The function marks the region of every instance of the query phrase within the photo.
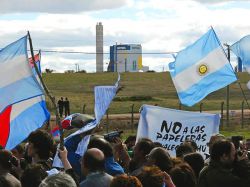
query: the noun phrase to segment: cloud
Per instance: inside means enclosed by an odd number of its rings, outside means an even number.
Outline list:
[[[180,51],[195,41],[205,33],[212,25],[221,41],[221,43],[231,44],[238,40],[249,32],[250,23],[246,22],[245,18],[250,17],[250,12],[248,7],[237,3],[237,6],[211,5],[204,4],[189,0],[145,0],[135,1],[129,0],[129,5],[117,9],[88,12],[73,14],[35,14],[19,14],[27,19],[21,19],[16,14],[7,20],[7,14],[0,18],[1,31],[0,32],[0,48],[24,35],[29,30],[33,40],[34,49],[72,51],[95,52],[95,29],[96,23],[102,21],[104,28],[104,52],[109,52],[109,46],[118,43],[137,43],[142,44],[142,49],[144,53],[153,52],[158,52],[163,53]],[[95,71],[95,54],[76,54],[54,53],[42,52],[42,68],[48,68],[55,69],[59,72],[63,72],[68,69],[74,69],[76,64],[90,72]],[[143,65],[148,65],[152,70],[162,71],[163,67],[167,70],[167,62],[174,60],[165,54],[143,54]],[[104,66],[106,67],[109,60],[109,54],[105,54],[104,59]],[[2,5],[0,1],[0,11]]]
[[[238,1],[245,2],[243,1],[247,2],[248,1],[249,3],[249,0],[193,0],[191,1],[196,1],[202,3],[208,3],[209,4],[218,3],[233,2],[240,2]]]
[[[55,13],[59,13],[63,14],[68,13],[77,13],[85,11],[101,10],[106,9],[110,9],[122,7],[128,3],[127,0],[73,0],[21,0],[23,1],[17,0],[1,0],[0,3],[0,13],[21,13],[26,12]]]

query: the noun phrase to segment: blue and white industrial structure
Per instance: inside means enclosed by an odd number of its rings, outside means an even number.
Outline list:
[[[120,45],[116,45],[110,46],[110,62],[108,66],[108,71],[115,72],[132,72],[147,71],[148,69],[148,67],[143,67],[142,64],[142,46],[139,44],[118,44]]]

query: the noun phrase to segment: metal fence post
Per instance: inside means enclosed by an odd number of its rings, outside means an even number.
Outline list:
[[[242,101],[241,112],[241,126],[243,129],[244,125],[244,100]]]
[[[221,127],[223,127],[224,117],[223,111],[224,107],[224,102],[221,102]]]
[[[179,103],[179,110],[182,110],[182,105],[183,104]]]
[[[86,104],[84,104],[82,109],[82,113],[85,114],[86,110]]]
[[[109,110],[107,110],[106,113],[106,133],[109,133]]]
[[[203,103],[200,103],[200,113],[202,113],[202,111]]]
[[[134,104],[132,104],[131,109],[131,131],[133,134],[134,124]]]

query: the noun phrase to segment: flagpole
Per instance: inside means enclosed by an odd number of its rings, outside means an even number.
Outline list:
[[[241,90],[243,96],[246,102],[249,109],[250,109],[250,105],[249,104],[246,96],[243,89],[239,80],[239,78],[235,71],[234,72],[237,78],[237,83],[238,83]],[[229,55],[229,59],[230,57],[230,45],[226,44],[223,45],[227,46],[228,53]]]
[[[229,85],[227,85],[227,87],[226,91],[227,89],[226,94],[226,102],[227,116],[226,115],[227,126],[229,126],[229,103],[230,89]],[[230,61],[230,52],[229,45],[228,44],[224,44],[227,48],[227,53],[228,51],[227,57],[230,64],[231,64]]]
[[[237,79],[237,83],[239,84],[241,91],[246,102],[249,109],[250,109],[250,107],[245,94],[243,90],[240,82],[238,76],[234,70],[230,62],[230,45],[226,44],[224,44],[227,48],[228,53],[227,57],[230,65]],[[227,87],[227,125],[229,125],[229,84]],[[220,44],[221,47],[225,54],[226,56],[226,54],[216,34],[213,28],[214,27],[211,27],[213,31],[214,32],[217,39]]]
[[[30,47],[31,54],[34,66],[38,76],[47,95],[50,99],[53,105],[55,111],[56,117],[56,123],[58,124],[60,133],[60,149],[63,150],[64,148],[64,137],[63,130],[57,108],[56,101],[55,97],[51,94],[44,82],[41,75],[35,62],[35,59],[33,50],[32,39],[31,39],[29,31],[28,32],[28,36]]]
[[[50,122],[51,116],[50,116],[48,121],[47,124],[47,128],[46,126],[48,132],[49,131],[51,130]],[[39,49],[38,53],[39,57],[39,61],[41,62],[41,49]],[[39,63],[39,73],[41,70],[41,63]],[[32,58],[32,60],[33,60],[33,59]]]
[[[247,99],[243,89],[239,80],[238,76],[234,70],[234,72],[237,78],[237,83],[238,83],[240,88],[245,101],[246,101],[248,108],[249,110],[250,108],[250,106]],[[230,63],[230,45],[226,44],[224,44],[227,48],[228,52],[229,60]]]
[[[217,36],[215,31],[214,30],[212,26],[211,27],[211,28],[215,35],[217,40],[220,45],[221,48],[228,60],[233,72],[234,72],[235,75],[237,79],[238,79],[238,78],[230,62],[230,51],[229,46],[228,44],[224,44],[227,48],[228,52],[227,56],[226,54],[221,43],[220,42],[220,41]],[[229,101],[230,91],[230,87],[231,86],[227,85],[226,94],[226,115],[227,113],[226,118],[226,123],[228,127],[229,125]]]

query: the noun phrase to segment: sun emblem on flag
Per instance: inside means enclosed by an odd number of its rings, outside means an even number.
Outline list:
[[[206,64],[202,64],[198,67],[198,71],[200,75],[204,75],[208,72],[208,68]]]

